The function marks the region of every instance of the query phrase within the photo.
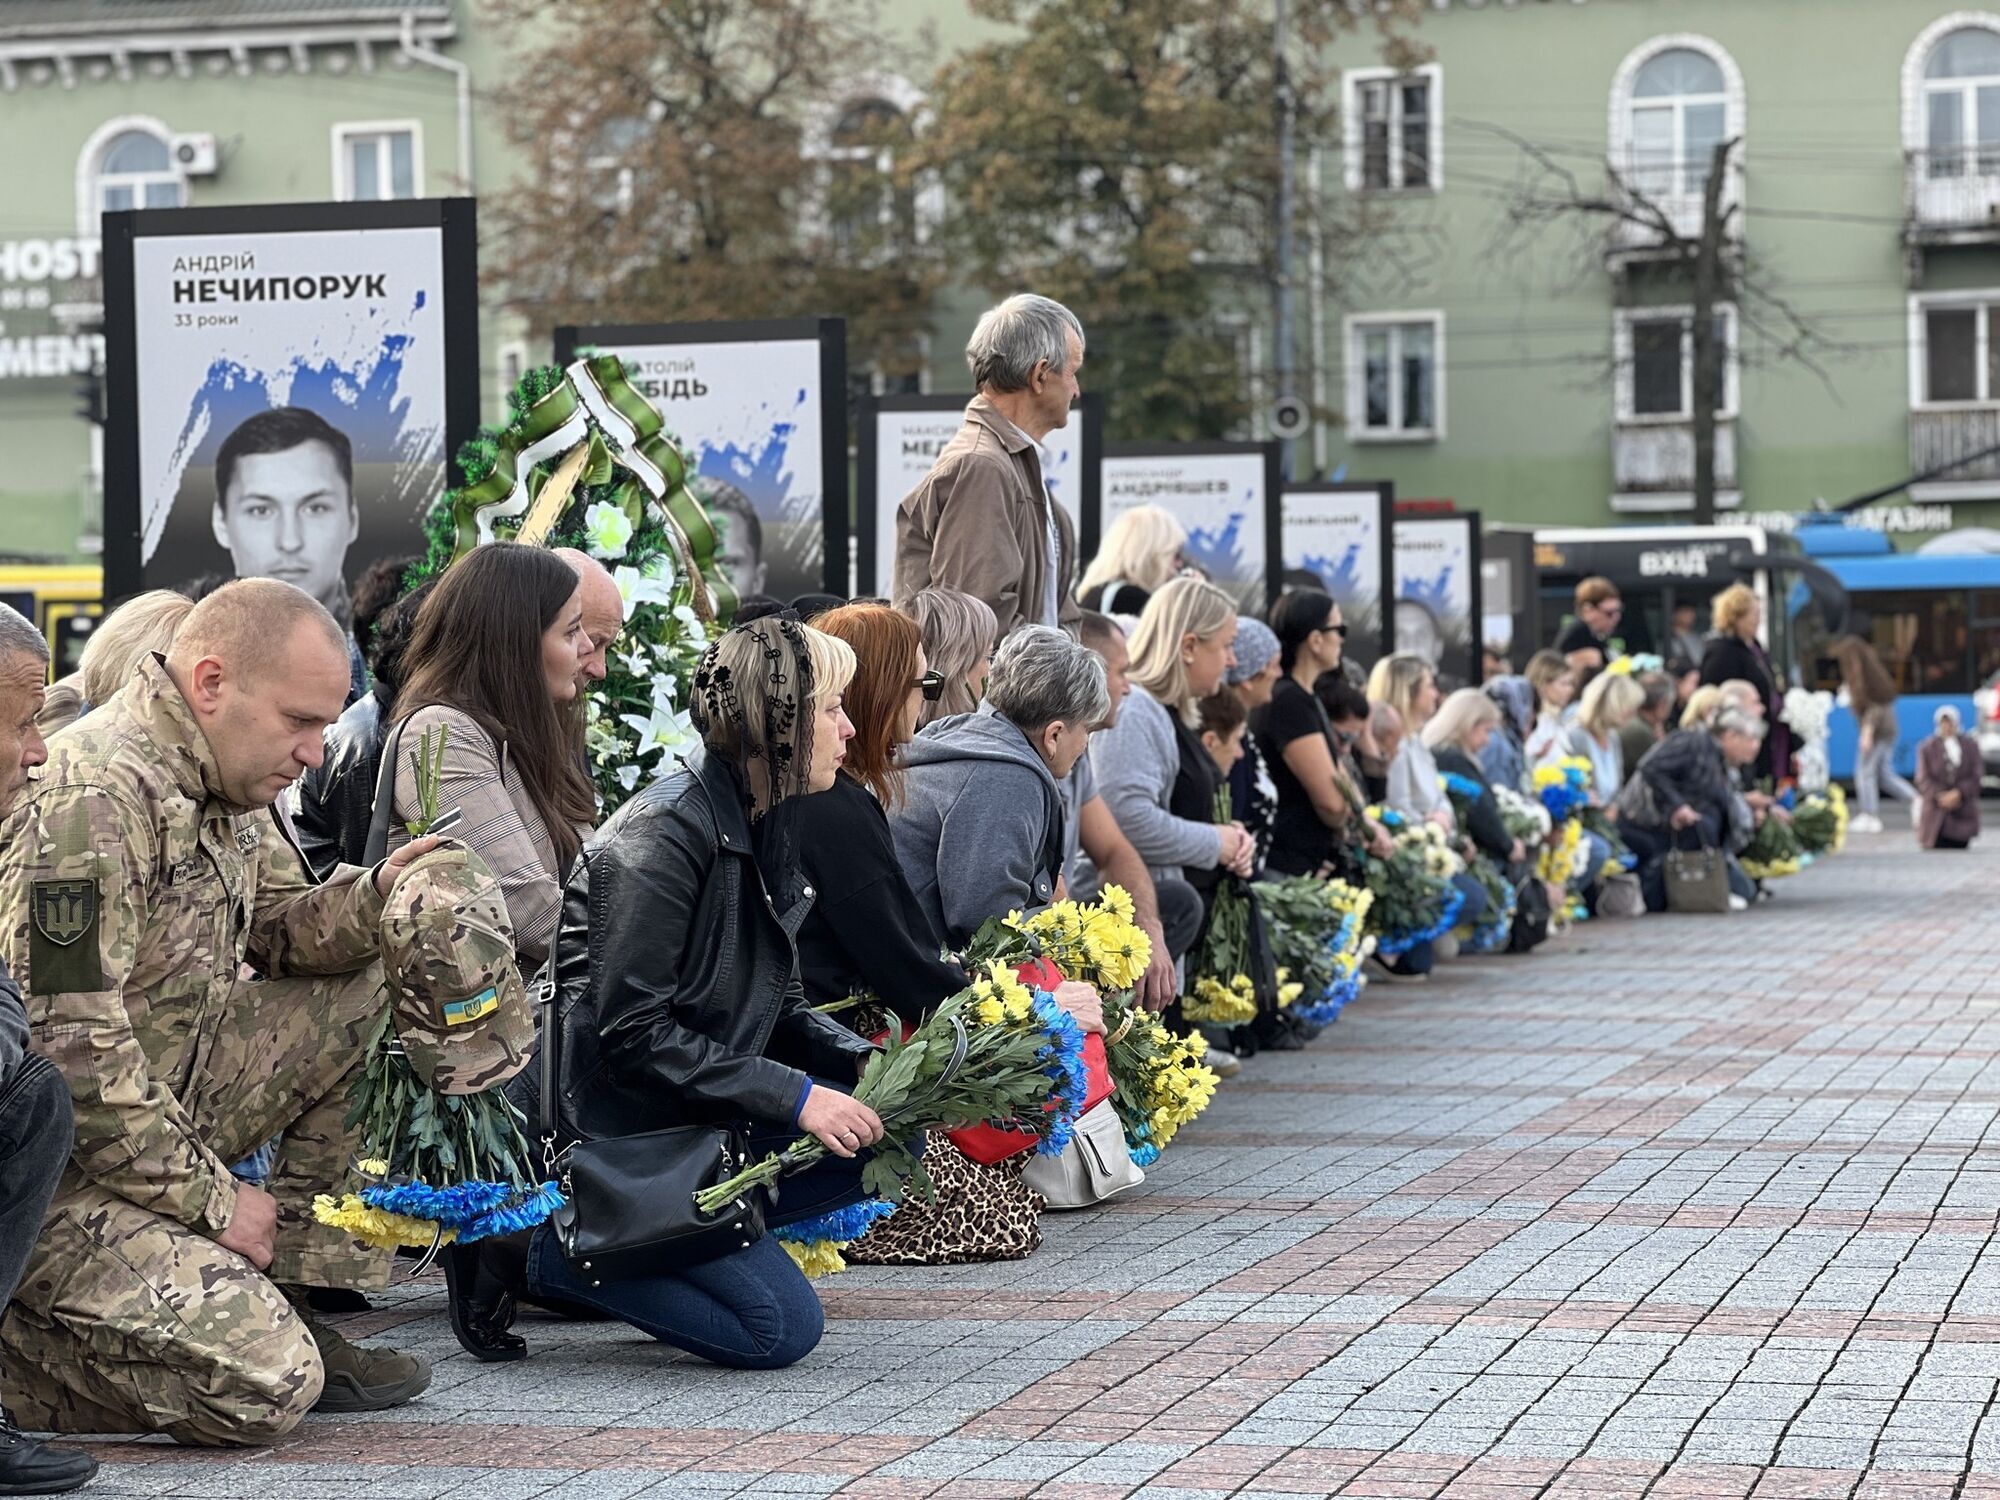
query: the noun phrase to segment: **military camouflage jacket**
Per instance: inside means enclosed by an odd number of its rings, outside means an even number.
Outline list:
[[[53,739],[47,764],[0,830],[0,951],[26,995],[34,1045],[61,1067],[76,1104],[74,1165],[106,1189],[204,1232],[219,1233],[233,1215],[236,1190],[227,1165],[199,1140],[186,1103],[202,1090],[200,1066],[215,1027],[247,1011],[229,1004],[244,961],[266,976],[341,974],[358,970],[377,958],[383,903],[366,871],[347,865],[317,886],[269,811],[223,801],[208,741],[158,657],[147,660],[119,697]]]

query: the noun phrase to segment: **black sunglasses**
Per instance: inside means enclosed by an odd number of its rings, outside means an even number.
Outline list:
[[[935,668],[926,672],[918,681],[916,685],[920,688],[923,698],[930,703],[940,701],[947,680],[943,673]]]
[[[1319,627],[1321,631],[1329,631],[1336,634],[1345,641],[1349,633],[1349,627],[1343,622]]]

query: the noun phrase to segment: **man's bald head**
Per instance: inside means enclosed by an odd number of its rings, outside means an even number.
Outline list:
[[[624,601],[610,572],[599,562],[577,548],[554,548],[555,553],[572,568],[580,580],[584,630],[589,639],[590,651],[581,661],[579,688],[603,680],[607,674],[607,652],[624,625]]]
[[[296,587],[278,580],[253,578],[230,582],[195,605],[184,621],[167,656],[168,670],[211,748],[218,784],[211,790],[229,802],[248,807],[268,806],[298,775],[322,762],[324,730],[344,709],[350,681],[347,636],[323,605]]]
[[[344,662],[347,657],[346,633],[321,603],[295,586],[275,579],[247,578],[227,583],[194,605],[182,623],[167,658],[177,675],[205,657],[215,657],[244,672],[257,673],[271,667],[284,667],[295,634],[315,632]]]

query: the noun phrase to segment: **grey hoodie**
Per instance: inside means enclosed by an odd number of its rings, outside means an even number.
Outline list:
[[[1050,903],[1063,852],[1063,809],[1054,776],[1017,726],[993,714],[976,713],[943,718],[926,727],[904,750],[905,798],[888,815],[898,861],[935,928],[953,948],[963,944],[987,918]]]

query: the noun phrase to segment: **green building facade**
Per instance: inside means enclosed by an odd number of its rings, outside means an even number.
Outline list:
[[[1698,235],[1706,175],[1717,141],[1735,141],[1722,191],[1729,250],[1743,284],[1719,318],[1727,347],[1716,434],[1719,505],[1758,515],[1838,502],[2000,444],[2000,312],[2000,14],[1919,0],[1595,0],[1479,4],[1436,0],[1419,31],[1430,61],[1411,76],[1353,67],[1344,75],[1338,188],[1372,199],[1388,225],[1353,276],[1331,275],[1314,332],[1321,396],[1344,420],[1318,437],[1317,462],[1396,481],[1400,495],[1447,498],[1499,520],[1602,525],[1616,518],[1687,519],[1693,478],[1689,271],[1660,257],[1664,234]],[[1986,455],[1894,496],[1886,524],[1909,535],[1987,521],[2000,494],[2000,455]]]
[[[1696,232],[1711,147],[1736,141],[1722,193],[1746,288],[1719,319],[1728,348],[1716,445],[1722,506],[1759,515],[1838,501],[2000,445],[2000,14],[1916,0],[1430,0],[1415,34],[1428,59],[1410,74],[1383,69],[1364,28],[1346,41],[1337,138],[1305,143],[1301,173],[1323,193],[1349,195],[1376,227],[1344,262],[1299,251],[1301,379],[1319,414],[1296,469],[1395,480],[1399,495],[1450,500],[1498,521],[1576,524],[1686,517],[1693,472],[1687,272],[1605,207],[1607,159],[1680,234]],[[0,0],[0,476],[0,553],[89,558],[101,533],[101,454],[83,390],[99,352],[96,214],[105,207],[504,193],[519,167],[483,91],[524,65],[467,0]],[[1984,455],[1895,496],[1887,522],[1903,539],[2000,517],[2000,455]],[[541,357],[487,287],[481,358],[488,411],[525,361]],[[937,36],[931,55],[991,34],[952,0],[903,0],[886,14],[907,37]],[[980,300],[958,290],[939,305],[925,388],[963,388],[958,349]],[[1269,328],[1252,326],[1242,346],[1252,376],[1269,363]],[[908,108],[922,78],[856,85]],[[1597,208],[1559,209],[1572,192]]]

